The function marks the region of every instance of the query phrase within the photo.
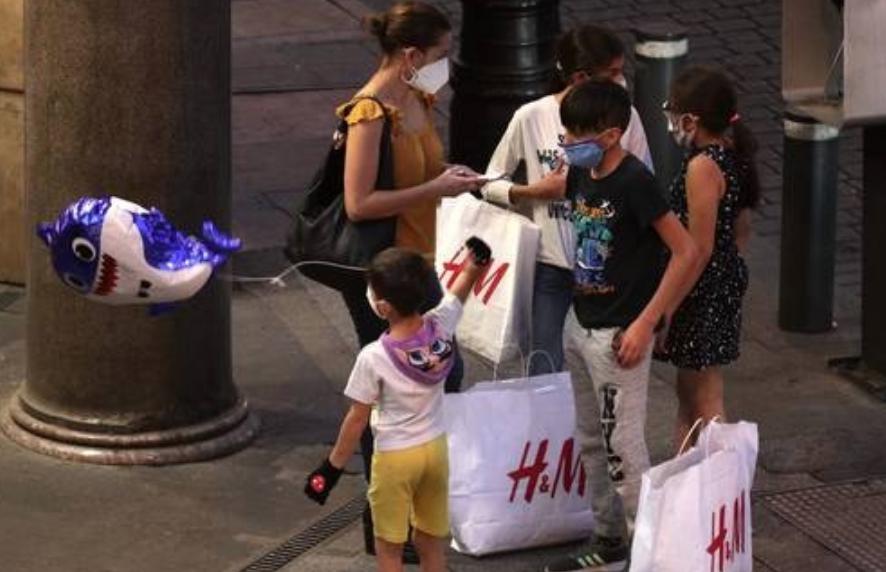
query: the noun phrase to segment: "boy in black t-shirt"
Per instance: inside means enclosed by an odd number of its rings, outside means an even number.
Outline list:
[[[619,141],[630,119],[630,101],[626,90],[611,82],[588,82],[572,89],[561,104],[561,120],[567,132],[563,148],[569,167],[564,186],[562,168],[547,181],[552,195],[563,194],[571,201],[576,241],[574,268],[575,288],[574,303],[576,315],[583,330],[576,342],[592,378],[597,397],[611,483],[602,488],[617,493],[594,499],[597,509],[624,514],[624,527],[617,537],[608,529],[584,553],[558,560],[547,567],[550,572],[582,569],[615,570],[627,558],[629,547],[625,540],[632,532],[642,474],[650,465],[644,436],[647,392],[654,335],[667,307],[673,307],[691,289],[690,270],[698,258],[693,240],[669,208],[655,181],[642,162],[621,147]],[[668,264],[663,268],[662,246],[672,251]]]

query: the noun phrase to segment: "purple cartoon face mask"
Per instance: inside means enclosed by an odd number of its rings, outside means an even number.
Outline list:
[[[382,335],[381,342],[389,357],[401,373],[413,380],[420,383],[431,385],[438,383],[447,377],[453,366],[453,343],[440,334],[435,322],[431,320],[425,320],[423,325],[415,335],[405,340],[393,340],[388,333]]]

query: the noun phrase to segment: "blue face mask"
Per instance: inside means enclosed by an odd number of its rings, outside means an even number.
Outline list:
[[[564,144],[560,146],[566,154],[566,160],[568,164],[577,167],[591,169],[597,167],[602,160],[605,152],[603,148],[594,140],[589,140],[571,144]]]

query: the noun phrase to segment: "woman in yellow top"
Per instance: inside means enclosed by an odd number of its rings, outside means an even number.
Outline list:
[[[397,220],[395,246],[414,249],[432,261],[435,247],[436,206],[441,198],[479,189],[485,181],[480,175],[465,166],[444,164],[442,144],[433,123],[433,96],[448,80],[449,64],[447,56],[451,42],[451,24],[438,9],[420,2],[398,2],[386,12],[366,18],[363,25],[378,39],[382,53],[382,60],[378,69],[352,100],[339,107],[338,112],[349,124],[346,146],[344,183],[346,215],[353,221],[370,220],[395,216]],[[373,312],[367,299],[365,282],[361,281],[342,293],[352,317],[361,347],[378,339],[385,329],[385,323]],[[384,123],[384,110],[392,121],[391,137],[395,189],[375,189]],[[464,367],[459,356],[445,383],[446,391],[458,391]],[[373,445],[371,432],[367,429],[361,441],[366,475],[369,480]],[[439,282],[428,285],[429,292],[423,312],[435,306],[442,297]],[[364,515],[364,533],[368,552],[376,549],[370,516]],[[385,110],[371,98],[352,101],[362,96],[372,96],[384,104]]]
[[[340,115],[350,108],[345,118],[349,125],[345,165],[345,206],[349,218],[356,221],[397,216],[396,246],[414,249],[431,258],[434,250],[435,210],[439,198],[477,189],[484,180],[464,166],[445,166],[443,159],[443,147],[433,123],[432,110],[433,96],[448,80],[448,52],[451,41],[450,25],[445,16],[432,6],[417,2],[403,2],[394,5],[388,12],[367,18],[366,25],[379,40],[383,54],[381,66],[354,98],[369,94],[383,102],[392,121],[392,142],[395,192],[375,188],[383,126],[383,110],[374,100],[363,99],[352,105],[348,103],[339,108]]]

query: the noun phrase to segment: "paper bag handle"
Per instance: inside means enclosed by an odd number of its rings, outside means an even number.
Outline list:
[[[524,377],[529,377],[529,370],[531,366],[532,360],[536,355],[544,356],[547,360],[551,367],[551,373],[558,373],[553,359],[549,352],[542,350],[533,350],[527,357],[524,353],[519,345],[513,344],[507,347],[512,347],[516,348],[519,354],[521,363],[521,371]],[[492,381],[498,381],[498,369],[499,363],[493,361],[493,374]]]
[[[692,436],[698,429],[699,432],[706,422],[703,417],[699,417],[694,423],[686,435],[678,451],[677,456],[679,456],[683,454]],[[709,420],[708,423],[721,420],[719,415],[716,415]],[[705,457],[708,457],[708,450],[709,438],[705,444]]]
[[[532,361],[536,354],[546,357],[551,369],[551,373],[557,373],[557,369],[554,362],[553,358],[550,353],[544,350],[539,349],[531,351],[526,362],[524,365],[524,376],[529,378],[529,371],[531,367]]]
[[[521,371],[525,375],[528,367],[527,364],[526,356],[519,344],[509,344],[505,346],[505,349],[510,348],[515,348],[519,354],[521,366]],[[498,362],[493,362],[492,367],[493,370],[492,375],[492,381],[498,381],[498,366],[501,364]]]

